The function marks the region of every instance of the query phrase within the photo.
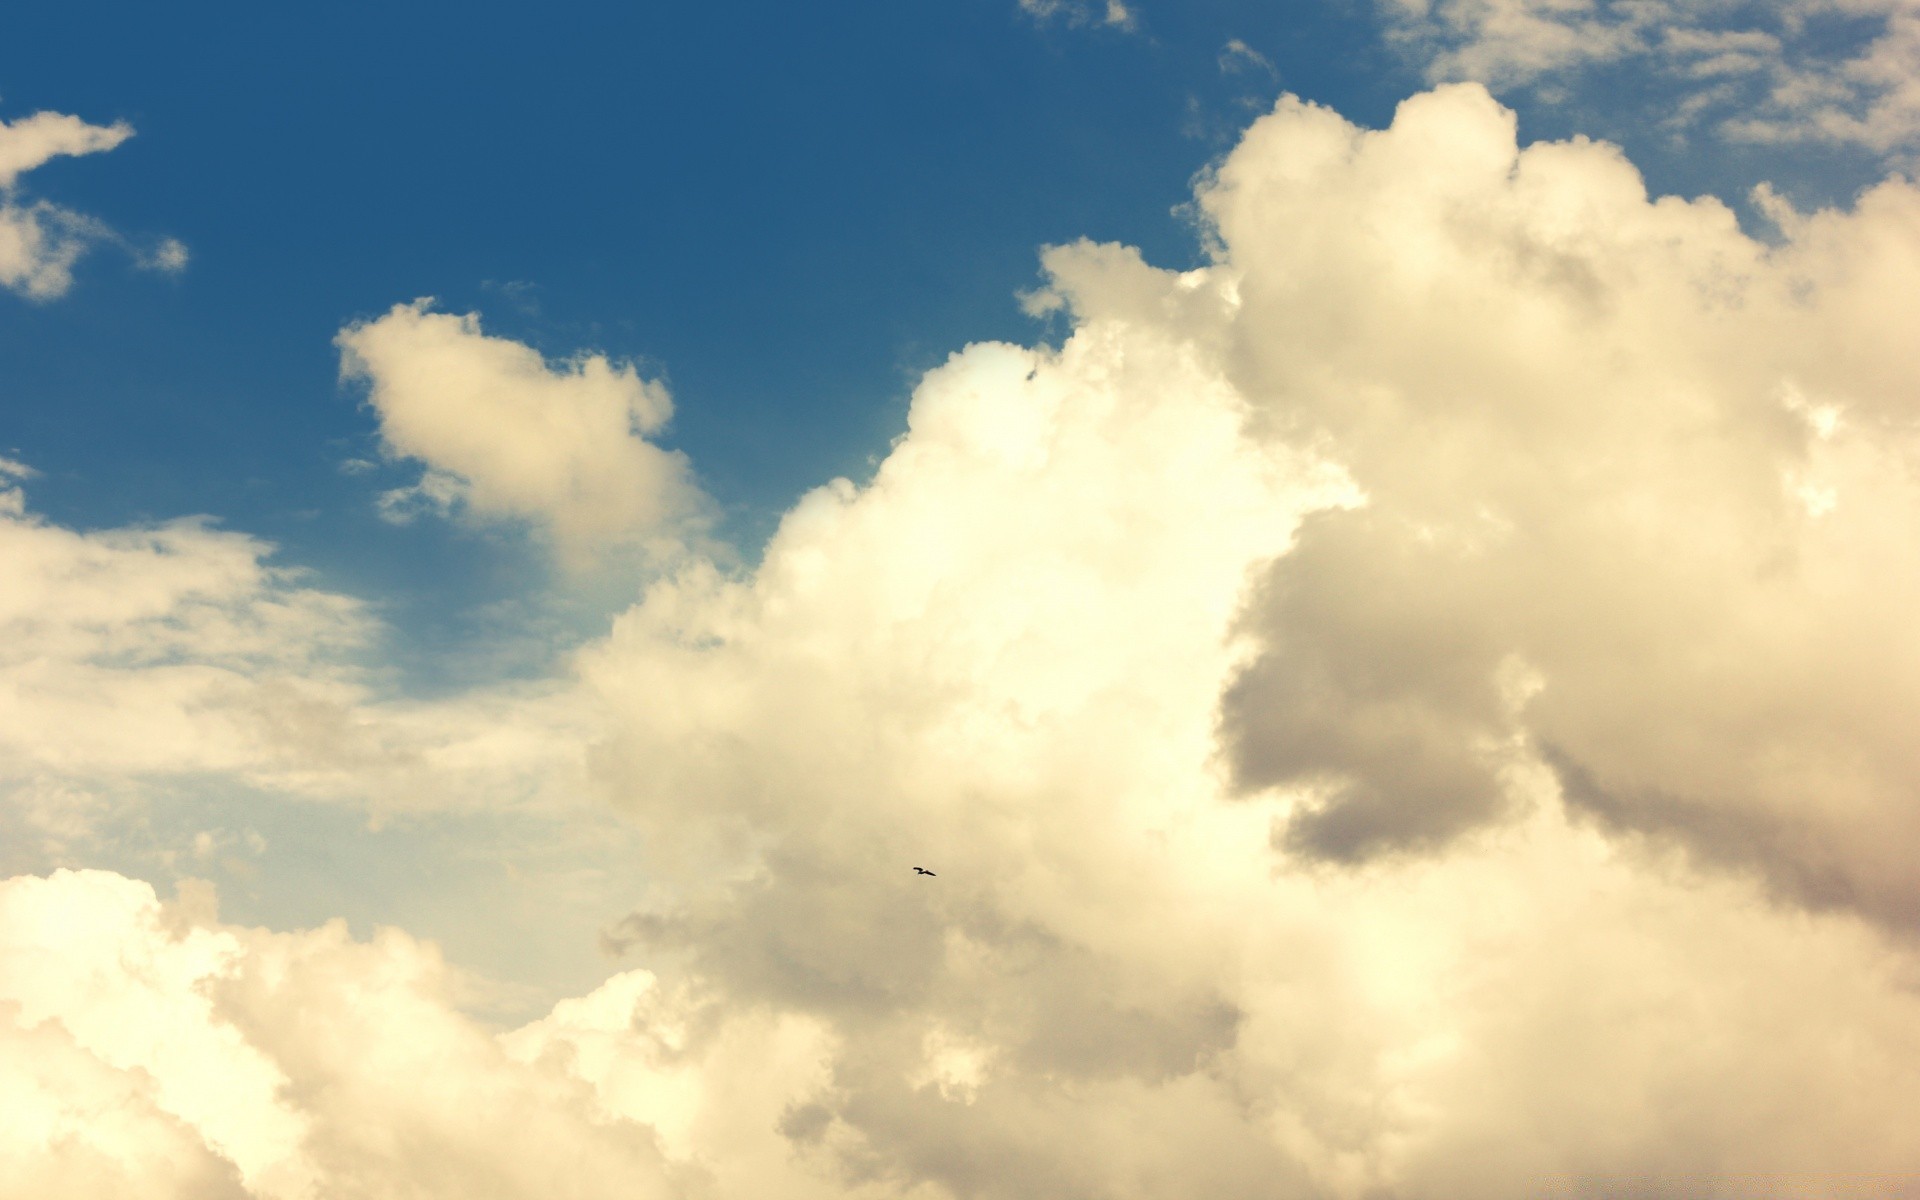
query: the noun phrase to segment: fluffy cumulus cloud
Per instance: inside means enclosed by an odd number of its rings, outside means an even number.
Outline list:
[[[1295,105],[1256,128],[1202,196],[1239,283],[1229,362],[1276,437],[1326,446],[1368,494],[1367,505],[1314,518],[1293,554],[1268,571],[1243,627],[1266,645],[1226,698],[1223,726],[1241,784],[1298,788],[1304,805],[1285,836],[1295,847],[1342,860],[1441,841],[1512,811],[1502,776],[1518,751],[1552,765],[1576,806],[1620,828],[1674,835],[1706,859],[1755,864],[1795,899],[1854,907],[1909,929],[1920,921],[1920,876],[1903,850],[1920,836],[1911,802],[1920,774],[1901,716],[1920,700],[1920,667],[1901,631],[1919,594],[1913,427],[1920,377],[1907,332],[1920,305],[1920,191],[1895,181],[1866,194],[1853,212],[1798,217],[1775,204],[1787,242],[1771,249],[1747,237],[1719,202],[1647,201],[1633,168],[1606,146],[1577,143],[1514,149],[1512,118],[1470,85],[1408,102],[1391,131],[1360,135],[1331,113]]]
[[[1912,0],[1792,0],[1777,2],[1662,0],[1377,0],[1395,40],[1425,62],[1433,79],[1478,79],[1497,87],[1537,85],[1559,90],[1583,68],[1637,65],[1651,68],[1665,92],[1678,90],[1667,121],[1680,128],[1708,120],[1724,135],[1751,142],[1818,141],[1856,146],[1908,162],[1920,151],[1920,6]]]
[[[20,177],[56,157],[93,154],[111,150],[133,135],[133,129],[122,121],[103,127],[63,113],[42,112],[8,122],[0,120],[0,286],[35,300],[48,300],[64,294],[72,284],[72,267],[89,248],[102,241],[115,242],[131,250],[141,266],[170,271],[185,267],[186,248],[174,239],[164,239],[149,250],[139,250],[99,221],[50,202],[25,199],[17,189]]]
[[[41,1196],[138,1178],[179,1195],[600,1195],[974,1198],[1900,1196],[1920,1182],[1920,1032],[1912,796],[1920,769],[1901,727],[1920,685],[1906,624],[1920,594],[1910,329],[1920,309],[1920,192],[1894,181],[1846,212],[1776,213],[1778,244],[1753,241],[1717,201],[1652,200],[1618,151],[1585,141],[1518,148],[1512,116],[1474,84],[1414,97],[1381,132],[1290,99],[1256,124],[1200,189],[1213,258],[1181,274],[1115,245],[1056,248],[1031,307],[1068,317],[1061,346],[972,345],[921,380],[904,434],[868,484],[834,481],[799,502],[748,573],[684,557],[576,659],[572,701],[598,714],[593,782],[637,828],[648,896],[604,938],[633,968],[517,1030],[487,1032],[455,1010],[451,969],[406,935],[240,930],[108,873],[16,879],[0,899],[0,1012],[7,1148]],[[511,345],[490,352],[530,379],[573,380]],[[479,331],[449,317],[434,335],[466,349]]]
[[[366,382],[386,450],[395,457],[419,460],[427,467],[422,483],[387,496],[387,509],[399,516],[420,503],[446,511],[457,505],[478,519],[519,519],[549,529],[568,558],[583,562],[607,547],[670,536],[700,511],[702,502],[684,456],[646,440],[664,427],[673,409],[667,387],[601,355],[583,355],[556,367],[527,345],[482,333],[477,316],[432,312],[427,301],[416,301],[340,332],[343,376]]]
[[[640,1123],[600,1117],[590,1091],[560,1070],[543,1072],[518,1065],[499,1041],[451,1010],[445,971],[435,953],[394,931],[357,943],[337,924],[303,934],[274,935],[194,921],[192,905],[163,910],[148,886],[105,873],[63,873],[0,884],[0,1035],[13,1045],[0,1070],[4,1093],[22,1111],[4,1124],[10,1168],[0,1190],[7,1197],[101,1194],[95,1185],[114,1185],[148,1196],[208,1197],[661,1196],[673,1194],[654,1134]]]
[[[886,1175],[964,1195],[1469,1195],[1898,1192],[1920,1169],[1903,1143],[1920,1021],[1908,960],[1876,927],[1910,925],[1913,764],[1900,728],[1920,675],[1900,633],[1913,604],[1912,367],[1902,332],[1920,303],[1914,191],[1889,184],[1849,214],[1792,217],[1783,249],[1754,243],[1717,202],[1651,201],[1617,151],[1585,142],[1518,149],[1511,117],[1474,86],[1418,97],[1378,134],[1292,100],[1256,126],[1201,191],[1218,261],[1185,275],[1154,269],[1120,246],[1057,249],[1036,308],[1068,307],[1075,329],[1060,351],[974,346],[922,382],[905,437],[869,486],[823,488],[791,513],[752,580],[693,573],[655,589],[582,664],[617,713],[602,775],[650,836],[661,899],[614,930],[615,942],[735,997],[829,1020],[841,1039],[828,1094],[793,1113],[788,1130],[850,1180]]]

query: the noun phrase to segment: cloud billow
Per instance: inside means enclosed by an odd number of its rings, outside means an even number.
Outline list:
[[[1809,899],[1838,899],[1903,925],[1920,911],[1920,878],[1897,849],[1920,836],[1906,799],[1920,782],[1900,717],[1920,696],[1920,669],[1900,631],[1915,599],[1912,398],[1920,381],[1894,312],[1910,312],[1920,258],[1920,197],[1905,183],[1883,184],[1850,213],[1782,214],[1790,240],[1774,249],[1748,238],[1717,201],[1646,200],[1634,171],[1608,147],[1570,142],[1515,151],[1510,117],[1470,87],[1409,101],[1390,131],[1360,134],[1325,112],[1295,107],[1256,127],[1202,195],[1244,302],[1234,319],[1233,367],[1278,434],[1324,448],[1368,494],[1364,508],[1313,517],[1296,552],[1272,566],[1246,621],[1268,647],[1227,694],[1222,725],[1243,787],[1301,783],[1313,793],[1288,840],[1338,858],[1429,842],[1507,811],[1502,774],[1546,746],[1586,782],[1570,796],[1619,826],[1672,831],[1711,858],[1746,861]]]
[[[1717,201],[1652,200],[1618,150],[1582,141],[1518,148],[1512,115],[1471,84],[1416,97],[1380,132],[1290,99],[1256,125],[1200,189],[1216,261],[1186,274],[1153,269],[1129,248],[1081,243],[1050,250],[1034,310],[1068,310],[1073,333],[1057,351],[974,345],[922,380],[905,434],[866,488],[838,481],[793,509],[751,577],[694,567],[655,586],[580,663],[616,731],[595,759],[602,787],[642,828],[659,900],[619,926],[615,943],[649,963],[678,965],[734,1004],[808,1014],[839,1038],[827,1086],[782,1127],[847,1183],[931,1181],[953,1193],[1534,1195],[1561,1179],[1569,1195],[1668,1194],[1671,1179],[1740,1177],[1762,1192],[1903,1177],[1920,1168],[1890,1141],[1918,1009],[1899,988],[1842,997],[1786,965],[1801,954],[1899,972],[1874,926],[1905,930],[1917,880],[1897,848],[1914,844],[1903,723],[1920,676],[1900,634],[1915,597],[1907,413],[1914,369],[1889,297],[1913,312],[1915,193],[1890,182],[1847,213],[1779,214],[1785,245],[1756,243]],[[1841,1011],[1886,1035],[1875,1099],[1846,1119],[1808,1107],[1852,1058],[1767,1032]],[[1691,849],[1700,874],[1647,849]]]
[[[1225,1197],[1894,1196],[1920,1175],[1920,1004],[1911,987],[1915,768],[1905,735],[1920,675],[1907,624],[1920,596],[1909,336],[1920,301],[1920,193],[1896,180],[1845,212],[1776,213],[1780,245],[1752,240],[1718,201],[1653,200],[1619,151],[1586,140],[1519,148],[1512,115],[1475,84],[1415,96],[1378,132],[1289,97],[1201,183],[1212,259],[1196,271],[1161,271],[1121,245],[1056,246],[1029,307],[1069,317],[1060,346],[969,345],[919,381],[905,430],[867,484],[835,479],[792,507],[752,571],[676,556],[544,697],[583,717],[538,739],[572,745],[595,792],[635,826],[645,901],[607,927],[607,947],[638,964],[520,1028],[490,1032],[457,1011],[452,970],[404,932],[256,931],[220,924],[191,885],[171,905],[119,875],[57,873],[0,889],[0,1072],[39,1123],[0,1123],[0,1146],[42,1180],[152,1179],[156,1194],[441,1196],[578,1194],[827,1200]],[[613,364],[556,366],[459,318],[408,305],[347,333],[393,448],[448,474],[473,508],[583,532],[633,528],[646,385]],[[190,544],[257,571],[258,547],[211,537]],[[473,724],[530,725],[508,695]],[[559,410],[544,442],[527,396]]]

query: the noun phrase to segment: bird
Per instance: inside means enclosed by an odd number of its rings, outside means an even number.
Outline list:
[[[923,867],[916,866],[912,869],[918,874],[928,876],[935,876],[936,873]]]

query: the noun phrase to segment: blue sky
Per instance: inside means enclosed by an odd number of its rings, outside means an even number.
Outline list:
[[[1884,1194],[1916,1176],[1915,821],[1920,417],[1911,331],[1920,324],[1920,9],[1910,0],[853,1],[841,4],[62,8],[12,13],[0,53],[0,877],[0,1086],[29,1097],[0,1140],[44,1194],[139,1185],[155,1196],[463,1195],[463,1178],[533,1197],[564,1167],[586,1195],[938,1200],[966,1197],[1683,1195],[1674,1180],[1713,1180],[1728,1194]]]
[[[1189,178],[1278,87],[1265,71],[1221,72],[1220,47],[1239,36],[1276,62],[1290,86],[1376,120],[1418,79],[1378,47],[1364,18],[1311,5],[1284,14],[1245,5],[1193,5],[1139,32],[1045,26],[1000,2],[911,7],[873,2],[809,11],[787,6],[593,6],[532,27],[509,10],[337,9],[306,18],[248,8],[126,13],[111,46],[69,60],[43,47],[84,42],[92,18],[49,6],[31,13],[2,68],[9,112],[49,108],[130,122],[141,132],[114,159],[55,162],[35,177],[36,190],[127,229],[172,233],[194,249],[188,275],[94,284],[125,269],[107,256],[91,260],[72,304],[17,307],[7,330],[18,414],[12,441],[46,476],[35,494],[48,513],[91,524],[135,513],[234,512],[317,568],[391,590],[422,553],[480,588],[488,572],[472,547],[433,545],[445,531],[383,529],[369,521],[366,479],[338,477],[338,460],[369,455],[371,422],[336,382],[330,334],[345,321],[424,294],[485,314],[490,327],[563,355],[587,346],[645,362],[671,380],[681,401],[672,432],[749,539],[800,492],[835,474],[862,475],[898,430],[911,380],[969,339],[1033,336],[1012,295],[1035,284],[1038,247],[1083,236],[1141,244],[1159,262],[1194,262],[1194,235],[1169,212],[1188,197]]]
[[[1375,126],[1424,81],[1424,61],[1387,43],[1382,15],[1360,3],[1197,3],[1146,11],[1133,28],[1036,17],[1000,0],[951,4],[575,6],[539,23],[483,6],[460,16],[408,5],[295,14],[236,5],[97,13],[44,5],[20,16],[0,59],[0,101],[11,115],[45,108],[134,125],[139,135],[109,157],[57,160],[33,174],[32,190],[137,236],[178,236],[194,255],[186,275],[125,277],[126,262],[103,254],[82,263],[82,286],[57,306],[7,301],[8,445],[41,472],[34,504],[51,517],[89,527],[200,511],[243,524],[338,586],[418,605],[423,623],[515,588],[531,562],[438,525],[384,526],[367,501],[382,481],[339,473],[343,460],[373,458],[373,425],[354,391],[337,386],[331,331],[401,301],[427,295],[559,357],[589,348],[640,362],[670,380],[680,401],[668,442],[687,450],[749,556],[791,500],[834,474],[862,478],[899,430],[913,380],[969,340],[1043,336],[1013,297],[1035,284],[1038,249],[1082,237],[1139,245],[1153,263],[1180,268],[1200,261],[1197,231],[1178,214],[1194,178],[1282,88]],[[1870,160],[1819,146],[1765,149],[1705,137],[1678,148],[1618,99],[1662,83],[1631,60],[1588,94],[1541,105],[1515,85],[1524,137],[1591,133],[1624,141],[1656,191],[1715,192],[1737,204],[1760,178],[1828,203],[1878,175]]]

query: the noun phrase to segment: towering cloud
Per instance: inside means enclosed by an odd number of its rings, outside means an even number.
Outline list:
[[[1780,215],[1785,245],[1754,242],[1718,202],[1652,201],[1617,151],[1585,142],[1517,148],[1511,115],[1468,85],[1414,99],[1378,134],[1292,100],[1257,125],[1201,191],[1218,262],[1185,275],[1151,269],[1128,249],[1081,244],[1052,252],[1041,307],[1068,306],[1075,332],[1058,352],[978,345],[924,380],[904,438],[868,487],[824,488],[792,512],[750,581],[696,572],[656,588],[583,663],[621,732],[602,760],[608,790],[650,830],[662,899],[616,931],[619,945],[690,969],[728,996],[828,1019],[843,1040],[832,1091],[789,1125],[852,1175],[886,1168],[966,1194],[1614,1194],[1710,1177],[1737,1191],[1886,1190],[1914,1173],[1891,1116],[1919,1063],[1900,959],[1853,915],[1905,927],[1916,896],[1905,723],[1920,676],[1900,631],[1913,603],[1909,325],[1920,279],[1912,189],[1886,184],[1848,214]],[[1802,1019],[1809,1030],[1876,1030],[1874,1100],[1842,1117],[1803,1102],[1848,1089],[1841,1042],[1781,1040]],[[1791,966],[1815,958],[1845,996]]]
[[[422,484],[389,497],[391,505],[423,500],[444,509],[458,504],[480,519],[520,519],[550,530],[568,556],[585,561],[600,547],[669,535],[701,506],[684,457],[645,440],[664,426],[673,408],[665,385],[641,378],[634,367],[589,354],[555,368],[528,346],[481,333],[478,317],[431,312],[427,301],[417,301],[339,333],[343,376],[366,380],[388,452],[427,464]]]
[[[399,933],[241,931],[104,873],[14,881],[0,903],[0,1070],[33,1119],[0,1133],[40,1180],[113,1180],[150,1170],[156,1187],[268,1196],[538,1193],[885,1198],[1897,1196],[1920,1179],[1920,999],[1913,990],[1915,761],[1902,736],[1920,681],[1905,623],[1919,596],[1911,328],[1920,309],[1920,192],[1893,181],[1846,211],[1800,215],[1773,201],[1778,243],[1756,242],[1717,201],[1652,200],[1617,150],[1583,141],[1518,148],[1512,117],[1474,84],[1414,97],[1381,132],[1286,99],[1201,186],[1213,261],[1185,274],[1156,269],[1124,246],[1058,247],[1032,306],[1070,317],[1062,346],[971,345],[920,381],[905,432],[867,485],[835,480],[795,506],[751,573],[684,558],[578,658],[571,702],[598,714],[592,782],[643,834],[647,901],[606,931],[637,969],[496,1037],[457,1014],[433,950]],[[475,506],[580,530],[633,527],[589,520],[605,467],[583,447],[612,430],[636,454],[647,386],[606,362],[558,369],[462,320],[407,306],[342,336],[398,451],[424,458]]]

